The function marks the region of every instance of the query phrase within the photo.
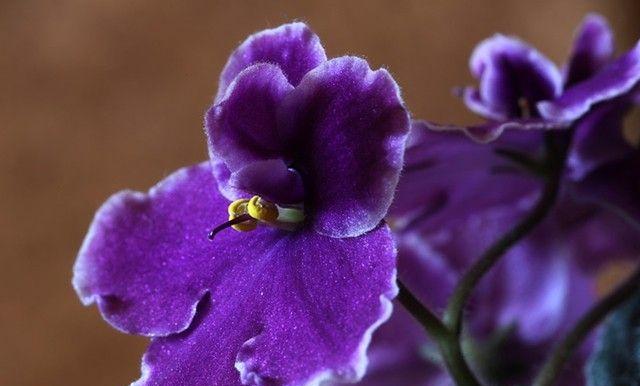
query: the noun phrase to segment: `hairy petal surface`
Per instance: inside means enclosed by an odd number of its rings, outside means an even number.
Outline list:
[[[341,57],[326,62],[307,74],[293,92],[289,94],[280,111],[283,136],[296,138],[297,156],[293,166],[303,174],[311,220],[316,231],[334,237],[347,237],[360,235],[376,226],[385,214],[391,202],[402,165],[405,141],[409,130],[409,117],[400,97],[398,87],[387,71],[383,70],[372,71],[363,59],[352,57]]]
[[[561,88],[561,75],[556,66],[548,59],[532,47],[516,38],[498,34],[478,44],[470,58],[470,68],[473,75],[480,81],[478,94],[471,94],[465,98],[468,107],[489,119],[500,120],[519,117],[520,113],[519,101],[522,97],[530,103],[553,98],[560,94]]]
[[[576,34],[567,69],[567,74],[565,82],[565,86],[570,86],[591,77],[612,59],[614,48],[614,41],[613,34],[608,23],[605,18],[597,14],[589,14],[584,19]]]
[[[204,163],[177,172],[153,188],[149,194],[124,193],[107,202],[98,215],[76,265],[74,283],[82,299],[97,302],[104,317],[115,326],[128,332],[156,336],[143,360],[143,374],[137,385],[247,384],[307,385],[325,379],[352,381],[362,377],[366,363],[365,352],[374,329],[390,316],[390,300],[395,294],[395,251],[389,229],[383,224],[359,238],[337,239],[320,235],[308,228],[291,233],[263,227],[251,232],[222,231],[212,242],[207,239],[207,232],[213,226],[226,220],[227,201],[218,193],[210,164]]]
[[[277,125],[277,114],[278,108],[284,98],[293,88],[279,67],[269,64],[257,64],[246,69],[234,79],[224,99],[210,108],[205,117],[205,127],[208,138],[210,154],[215,158],[220,158],[232,172],[237,170],[252,162],[282,157],[287,139],[281,137]]]
[[[233,52],[221,74],[216,102],[220,100],[237,75],[245,69],[257,63],[270,63],[279,67],[283,72],[287,80],[293,85],[297,85],[306,73],[326,60],[326,55],[318,37],[303,23],[298,22],[283,25],[279,27],[262,31],[250,36]]]
[[[635,47],[605,67],[592,77],[569,88],[559,97],[555,99],[538,103],[538,110],[543,117],[555,121],[572,121],[582,116],[596,103],[611,99],[631,91],[640,79],[640,41]]]
[[[208,281],[223,264],[216,257],[214,249],[206,237],[207,231],[221,218],[215,214],[223,211],[225,203],[211,187],[213,180],[208,166],[202,165],[178,171],[152,188],[147,194],[125,191],[112,196],[97,212],[74,266],[73,286],[85,304],[96,302],[104,318],[115,327],[129,333],[153,336],[162,336],[181,331],[188,327],[194,315],[196,306],[208,289]]]
[[[274,246],[257,245],[250,239],[238,241],[239,245],[256,249],[250,260],[242,262],[240,267],[230,269],[211,293],[211,299],[198,314],[199,320],[184,333],[154,340],[144,358],[143,373],[138,385],[191,384],[260,385],[315,385],[325,380],[354,381],[362,377],[366,364],[365,352],[373,329],[389,317],[391,311],[390,298],[395,295],[393,253],[388,231],[383,227],[357,239],[342,240],[321,236],[310,230],[298,235],[274,234],[270,242],[276,242]],[[364,252],[369,258],[361,258]]]

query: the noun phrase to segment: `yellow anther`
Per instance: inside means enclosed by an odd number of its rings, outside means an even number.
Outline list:
[[[248,202],[246,206],[247,213],[252,217],[257,220],[270,223],[274,222],[278,219],[279,213],[278,207],[274,204],[270,202],[265,200],[258,196],[253,196]]]
[[[231,226],[234,230],[242,232],[252,231],[252,230],[256,229],[257,225],[257,221],[252,219],[252,220],[245,221]],[[232,220],[238,216],[229,215],[229,220]]]
[[[248,199],[238,199],[229,204],[228,208],[228,212],[229,216],[237,217],[243,214],[247,213],[247,205],[249,201]]]

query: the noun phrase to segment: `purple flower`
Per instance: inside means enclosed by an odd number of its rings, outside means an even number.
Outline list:
[[[543,129],[564,128],[583,117],[601,102],[623,99],[628,103],[633,99],[640,76],[640,43],[613,61],[613,37],[607,22],[599,15],[592,14],[587,16],[577,32],[572,51],[562,72],[550,60],[531,46],[517,38],[498,34],[480,43],[473,52],[470,61],[471,72],[479,81],[479,86],[464,88],[461,93],[468,108],[489,120],[486,124],[464,128],[469,135],[482,142],[494,140],[506,129]],[[598,127],[599,135],[619,136],[614,127]]]
[[[542,146],[542,136],[535,129],[565,129],[552,132],[561,141],[571,140],[565,171],[565,186],[574,196],[615,208],[640,225],[640,206],[634,198],[640,193],[640,186],[636,183],[640,178],[640,152],[624,138],[622,126],[625,115],[640,99],[640,43],[617,58],[613,59],[613,36],[607,23],[602,16],[592,14],[587,16],[578,30],[568,62],[562,71],[531,46],[513,37],[497,35],[480,43],[471,56],[470,65],[472,73],[479,81],[479,86],[465,88],[462,93],[467,107],[489,120],[486,124],[468,127],[429,125],[436,130],[461,130],[480,142],[493,141],[509,129],[533,129],[526,140],[528,144],[524,152],[537,153]]]
[[[540,193],[541,182],[533,175],[517,168],[500,154],[502,150],[532,151],[530,139],[539,136],[539,132],[509,131],[489,145],[473,142],[460,132],[440,132],[429,130],[423,122],[414,122],[406,155],[406,164],[388,220],[394,228],[399,250],[399,276],[426,305],[439,314],[460,277],[482,252],[529,211]],[[503,384],[520,384],[530,380],[550,349],[595,300],[594,275],[608,261],[638,256],[640,249],[636,231],[616,216],[597,207],[572,200],[572,195],[563,193],[552,213],[535,231],[508,252],[501,261],[482,281],[472,297],[467,314],[466,332],[472,343],[470,353],[474,368],[482,377]],[[374,361],[362,385],[375,385],[375,374],[387,369],[387,376],[404,380],[397,385],[437,385],[443,374],[425,354],[433,345],[424,338],[419,339],[420,326],[408,320],[399,309],[374,337],[370,353],[387,359]],[[567,384],[583,385],[582,366],[591,346],[587,343],[564,375]],[[388,373],[394,368],[399,370],[392,375]]]
[[[125,191],[112,196],[97,213],[74,266],[73,285],[85,305],[96,302],[105,320],[121,331],[154,338],[142,362],[142,376],[135,385],[316,385],[325,380],[356,381],[363,375],[367,360],[365,354],[372,332],[389,317],[395,286],[395,247],[388,227],[381,222],[389,206],[399,175],[409,123],[396,83],[385,70],[372,71],[364,60],[350,56],[327,60],[318,38],[303,23],[293,23],[252,35],[231,56],[221,76],[218,94],[205,118],[211,161],[181,169],[153,187],[148,193]],[[215,224],[222,224],[211,241],[206,234]],[[240,232],[219,230],[231,225]]]

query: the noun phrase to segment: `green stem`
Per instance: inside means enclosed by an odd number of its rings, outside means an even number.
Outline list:
[[[632,275],[615,290],[602,299],[585,314],[568,334],[561,343],[557,345],[545,363],[535,380],[532,386],[549,386],[553,385],[564,366],[566,362],[574,351],[578,348],[584,339],[609,313],[627,300],[640,289],[640,266]]]
[[[547,176],[543,193],[531,212],[514,227],[487,249],[484,253],[471,267],[465,274],[454,290],[444,314],[444,323],[458,336],[461,332],[463,310],[473,289],[484,276],[510,248],[526,236],[543,220],[554,204],[558,193],[560,182],[560,172],[557,167],[553,165],[552,172]]]
[[[438,345],[448,370],[458,386],[482,386],[476,378],[466,362],[458,342],[458,337],[446,328],[439,318],[435,315],[419,301],[415,295],[398,279],[399,290],[398,299],[401,303],[424,328],[429,335],[433,338]]]

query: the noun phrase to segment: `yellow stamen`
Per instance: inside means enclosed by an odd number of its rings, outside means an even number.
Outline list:
[[[281,207],[258,196],[254,196],[250,199],[239,199],[232,202],[228,207],[229,222],[242,216],[247,219],[233,224],[226,224],[238,231],[250,231],[256,229],[259,223],[263,223],[268,225],[287,230],[295,230],[304,220],[304,211],[300,208]],[[213,233],[219,232],[216,227]]]
[[[239,199],[232,202],[228,207],[229,220],[232,220],[245,214],[247,214],[247,205],[249,201],[248,199]],[[231,226],[234,230],[243,232],[250,231],[254,230],[257,226],[257,220],[252,220],[250,221],[245,221]]]
[[[246,207],[249,200],[247,199],[238,199],[229,204],[228,209],[228,214],[231,216],[237,217],[248,212],[246,212]]]
[[[246,206],[248,214],[255,219],[261,221],[269,223],[276,221],[278,219],[279,213],[278,207],[274,204],[270,202],[265,200],[258,196],[253,196],[248,202]]]
[[[256,229],[258,221],[254,220],[248,220],[250,221],[245,221],[231,226],[234,230],[242,232],[252,231],[252,230]],[[229,220],[232,220],[238,216],[233,216],[229,215]]]

